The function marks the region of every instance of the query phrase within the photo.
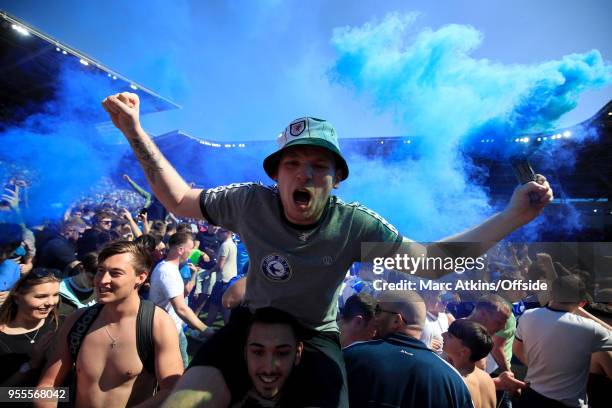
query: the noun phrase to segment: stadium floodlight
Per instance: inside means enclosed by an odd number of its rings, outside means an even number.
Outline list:
[[[599,211],[596,209],[594,209],[593,212],[596,213]]]
[[[545,142],[548,138],[547,137],[543,137],[543,139]]]
[[[519,142],[519,139],[518,138],[513,141],[518,142]]]
[[[134,90],[137,90],[138,88],[136,85],[132,84],[130,84],[130,88]]]
[[[537,141],[542,141],[542,139],[543,138],[539,137],[538,136]]]
[[[61,49],[58,47],[56,47],[56,51],[59,52],[61,52]]]
[[[65,55],[67,55],[67,52],[64,50],[62,50],[62,54]]]
[[[570,137],[572,133],[569,131],[565,131],[564,133],[563,131],[563,135],[565,138],[569,138]]]
[[[117,78],[114,74],[112,77],[113,80],[116,80]]]
[[[83,59],[79,59],[81,60],[79,62],[83,65],[88,66],[89,64],[89,62]]]
[[[29,36],[30,34],[28,30],[26,28],[16,24],[12,24],[11,27],[20,34],[25,36]]]

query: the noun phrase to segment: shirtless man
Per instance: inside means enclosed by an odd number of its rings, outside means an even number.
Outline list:
[[[58,345],[54,356],[41,377],[38,387],[56,387],[62,384],[74,363],[76,368],[76,389],[74,402],[76,407],[92,407],[159,406],[183,373],[183,367],[174,323],[167,313],[156,307],[153,319],[152,332],[154,348],[154,373],[148,373],[138,355],[136,325],[141,301],[138,295],[138,289],[144,282],[151,267],[151,261],[145,249],[133,242],[121,241],[107,245],[99,255],[99,268],[93,280],[98,302],[104,305],[82,340],[77,359],[73,363],[69,343],[69,333],[77,320],[88,308],[79,310],[66,318],[58,337]],[[55,403],[38,403],[39,407],[55,406]],[[157,382],[161,389],[153,396]]]
[[[443,349],[447,354],[452,365],[457,369],[464,379],[467,385],[474,404],[475,408],[496,408],[496,396],[495,385],[491,377],[484,371],[476,366],[476,362],[487,356],[491,351],[493,344],[491,337],[482,325],[466,319],[460,319],[453,322],[449,327],[448,331],[442,334],[444,340]]]

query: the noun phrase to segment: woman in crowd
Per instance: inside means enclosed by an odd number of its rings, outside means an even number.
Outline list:
[[[57,307],[59,300],[59,292],[60,280],[55,276],[56,270],[41,268],[35,268],[19,279],[10,292],[5,303],[0,308],[0,361],[2,361],[2,370],[0,370],[0,386],[35,386],[46,361],[46,358],[58,327],[58,316]]]

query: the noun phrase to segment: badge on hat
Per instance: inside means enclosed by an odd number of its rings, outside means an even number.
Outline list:
[[[301,120],[299,121],[291,124],[290,127],[290,132],[291,136],[296,137],[303,133],[305,129],[306,125],[306,120]]]

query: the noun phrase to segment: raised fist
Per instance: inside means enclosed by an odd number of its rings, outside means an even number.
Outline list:
[[[128,135],[140,128],[139,113],[139,108],[140,104],[138,95],[133,93],[125,92],[117,94],[111,95],[102,101],[103,108],[108,112],[113,124],[125,134]]]

